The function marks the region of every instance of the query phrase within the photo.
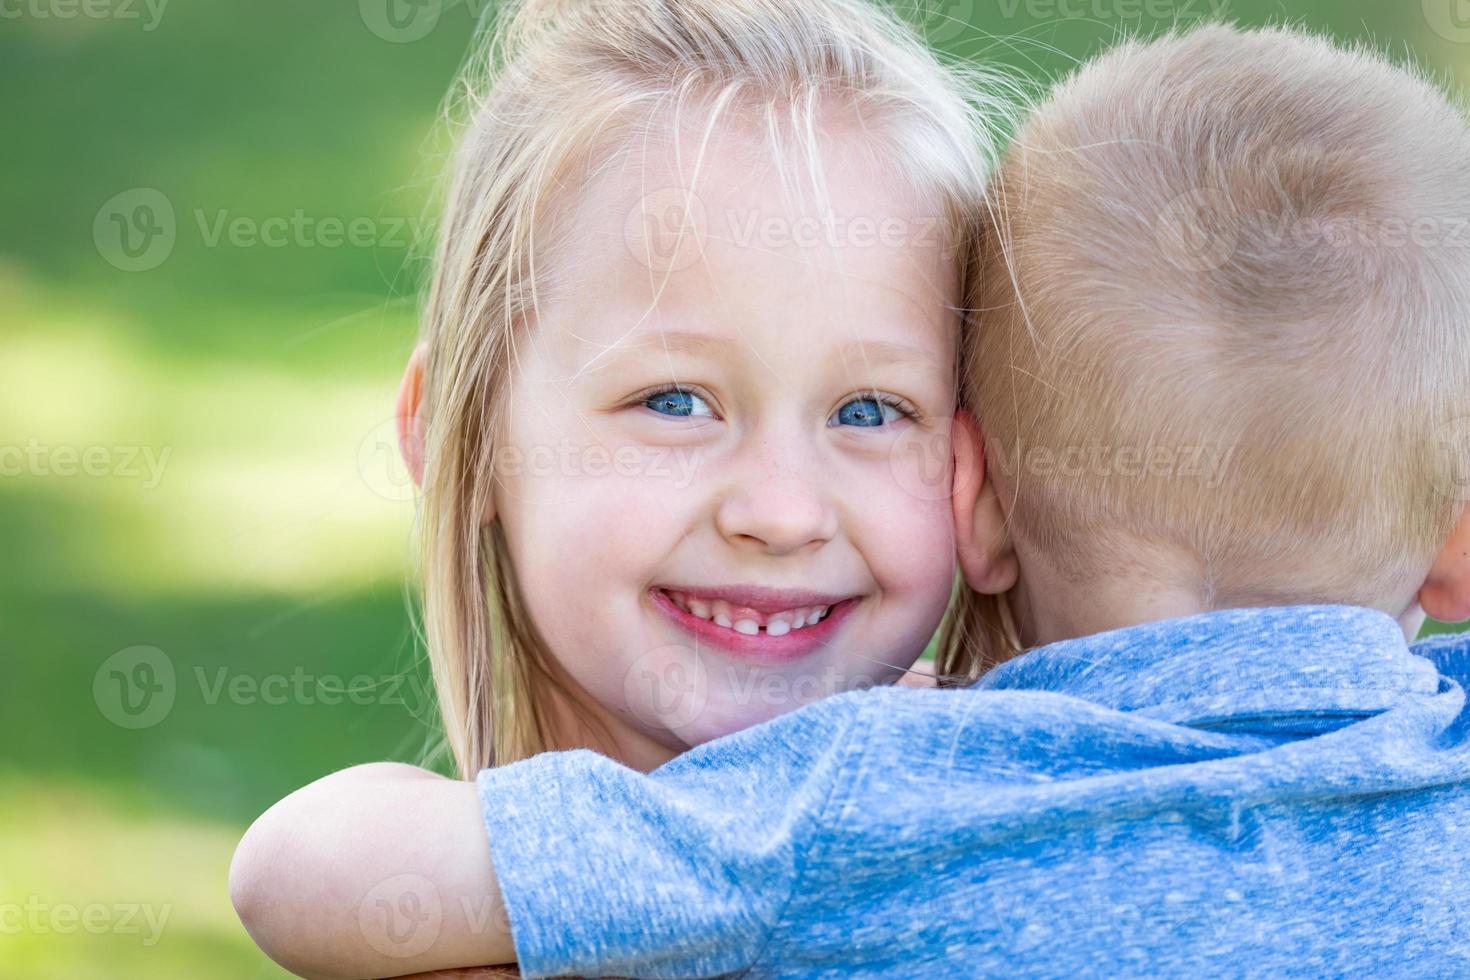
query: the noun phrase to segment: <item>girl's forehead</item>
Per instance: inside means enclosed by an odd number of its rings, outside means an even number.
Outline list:
[[[564,356],[581,359],[615,348],[658,343],[659,335],[694,332],[767,347],[777,343],[802,356],[825,356],[856,341],[923,348],[942,358],[952,358],[959,284],[958,257],[946,239],[947,225],[937,205],[923,199],[861,152],[829,153],[823,161],[821,189],[784,186],[772,169],[751,169],[751,153],[725,154],[716,143],[701,161],[655,153],[639,167],[624,162],[585,183],[560,225],[553,276],[556,286],[540,321]]]

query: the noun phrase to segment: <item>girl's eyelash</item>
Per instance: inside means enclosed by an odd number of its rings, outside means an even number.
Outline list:
[[[649,400],[661,395],[674,394],[686,394],[698,397],[713,407],[713,398],[703,389],[697,386],[678,383],[669,383],[648,388],[632,396],[628,401],[629,407],[637,407],[645,405]]]
[[[924,415],[913,403],[901,397],[871,391],[869,392],[856,392],[848,396],[842,404],[859,399],[872,400],[893,408],[914,422],[923,421]]]
[[[847,396],[839,406],[858,399],[872,400],[893,408],[914,422],[922,422],[925,417],[918,407],[908,400],[897,396],[869,391],[867,392],[855,392]],[[712,404],[713,400],[709,394],[698,386],[676,383],[671,383],[648,388],[629,398],[629,406],[634,407],[641,406],[654,397],[669,394],[689,394],[700,398],[708,404]]]

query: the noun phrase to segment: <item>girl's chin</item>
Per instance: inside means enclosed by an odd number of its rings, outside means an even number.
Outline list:
[[[820,694],[806,699],[786,698],[762,700],[762,677],[749,678],[750,688],[720,692],[710,691],[705,709],[699,716],[675,731],[680,740],[692,747],[754,727],[800,709],[825,695]],[[751,704],[752,698],[762,703]]]
[[[681,741],[691,749],[712,741],[755,727],[784,713],[778,711],[768,716],[752,717],[737,719],[725,719],[713,724],[702,724],[688,728],[677,733]]]

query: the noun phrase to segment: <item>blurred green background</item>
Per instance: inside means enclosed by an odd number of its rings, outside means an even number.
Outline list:
[[[392,447],[391,398],[412,341],[435,190],[447,143],[438,112],[487,2],[420,0],[0,0],[0,79],[3,83],[0,202],[0,444],[0,682],[0,977],[282,977],[255,949],[231,912],[224,882],[233,845],[252,818],[291,789],[340,766],[387,757],[419,762],[435,736],[426,673],[407,611],[411,496]],[[930,0],[912,14],[936,44],[969,57],[1004,63],[1043,83],[1114,38],[1217,15],[1247,23],[1294,21],[1411,55],[1460,85],[1470,65],[1470,4],[1463,0],[956,0]]]

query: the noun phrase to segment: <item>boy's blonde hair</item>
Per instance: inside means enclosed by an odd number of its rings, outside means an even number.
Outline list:
[[[423,410],[427,425],[420,520],[424,630],[448,741],[461,775],[559,746],[545,711],[549,656],[520,596],[500,522],[483,523],[494,495],[493,462],[519,337],[535,319],[538,293],[552,281],[559,205],[612,158],[618,145],[697,119],[706,137],[722,114],[741,112],[765,133],[777,163],[794,160],[820,190],[819,134],[824,113],[834,108],[861,125],[867,147],[896,175],[939,202],[956,237],[973,233],[981,204],[995,100],[984,95],[991,76],[942,64],[895,16],[865,0],[526,0],[506,4],[488,30],[483,59],[466,74],[463,123],[422,331],[427,345]]]
[[[962,376],[1016,533],[1075,583],[1148,573],[1149,560],[1180,558],[1206,608],[1299,602],[1361,604],[1398,614],[1413,597],[1463,507],[1464,420],[1470,415],[1470,140],[1463,116],[1434,85],[1365,51],[1346,51],[1296,30],[1209,26],[1146,43],[1125,43],[1079,70],[1034,114],[993,179],[985,247],[968,295],[976,315],[963,347]],[[1001,642],[994,599],[973,596],[954,616],[970,627],[969,646],[952,634],[940,668],[1001,660],[1015,652],[1014,630]]]

